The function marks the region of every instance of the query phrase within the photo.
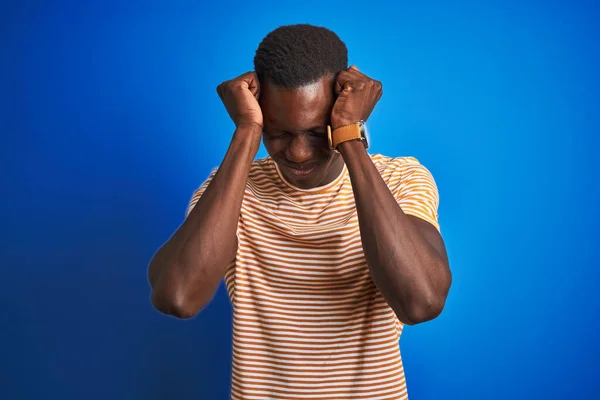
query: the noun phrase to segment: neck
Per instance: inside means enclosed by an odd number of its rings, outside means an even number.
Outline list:
[[[326,185],[332,182],[339,176],[342,171],[344,166],[344,162],[343,157],[339,153],[335,153],[332,157],[330,166],[327,173],[324,177],[323,181],[320,186]]]

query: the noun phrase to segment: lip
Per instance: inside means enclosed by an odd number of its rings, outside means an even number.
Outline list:
[[[312,166],[307,168],[296,168],[286,165],[285,166],[286,169],[293,175],[297,177],[305,177],[309,175],[316,170],[319,166],[320,165],[316,164]]]

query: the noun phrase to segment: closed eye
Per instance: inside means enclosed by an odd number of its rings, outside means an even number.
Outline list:
[[[290,135],[286,132],[280,132],[278,133],[268,133],[268,137],[271,139],[277,139],[284,138]]]

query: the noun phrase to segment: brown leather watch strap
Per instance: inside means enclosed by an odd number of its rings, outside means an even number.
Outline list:
[[[335,130],[331,131],[331,129],[328,125],[328,129],[329,143],[331,148],[336,149],[339,144],[346,141],[351,140],[355,140],[362,139],[360,123],[352,124],[336,128]]]

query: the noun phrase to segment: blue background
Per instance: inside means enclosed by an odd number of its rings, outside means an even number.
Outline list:
[[[283,6],[277,2],[219,2],[210,6],[195,2],[15,2],[0,6],[1,180],[2,184],[0,278],[0,395],[1,399],[226,399],[229,393],[231,310],[223,287],[211,305],[192,321],[180,321],[160,314],[151,308],[145,268],[153,254],[182,221],[191,193],[222,160],[234,128],[214,89],[220,82],[252,69],[253,52],[266,33],[282,24],[305,22],[331,27],[348,45],[351,63],[384,84],[384,95],[369,121],[374,153],[415,156],[432,171],[441,192],[440,219],[455,279],[444,313],[433,322],[406,328],[401,341],[410,399],[467,399],[600,398],[598,331],[600,327],[598,219],[600,201],[597,166],[600,102],[600,8],[591,2],[418,2],[382,3],[305,1],[296,6]]]

